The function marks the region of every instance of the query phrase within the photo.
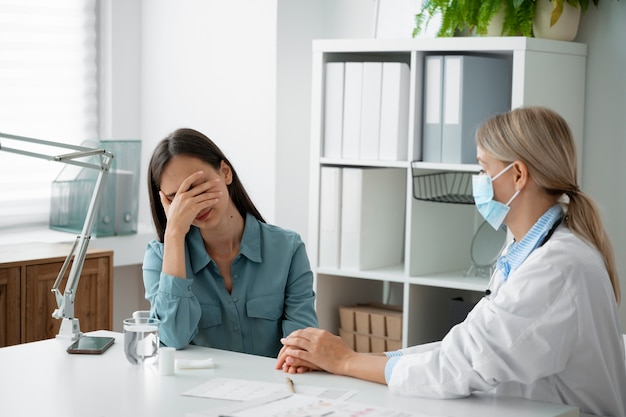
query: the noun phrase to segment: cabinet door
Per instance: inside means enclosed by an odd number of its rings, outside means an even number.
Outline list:
[[[98,257],[85,260],[75,299],[74,312],[75,317],[79,319],[80,328],[82,332],[98,330],[111,330],[111,288],[112,283],[109,257]],[[50,338],[54,338],[58,333],[61,321],[52,317],[53,311],[58,307],[51,289],[62,265],[61,261],[37,265],[31,265],[26,268],[26,279],[25,338],[22,342],[28,342]],[[67,275],[63,280],[62,290],[67,279]]]
[[[10,267],[6,268],[0,268],[0,347],[2,347],[19,344],[21,339],[20,302],[20,267]]]

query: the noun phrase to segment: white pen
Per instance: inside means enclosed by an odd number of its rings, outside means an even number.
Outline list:
[[[291,378],[287,377],[286,380],[286,382],[290,392],[292,393],[296,393],[295,388],[293,380]]]

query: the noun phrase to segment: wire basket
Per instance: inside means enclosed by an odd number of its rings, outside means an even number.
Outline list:
[[[413,175],[413,191],[415,199],[420,200],[444,203],[465,204],[474,204],[474,200],[472,194],[472,172],[460,172],[453,171],[449,172],[443,172],[431,174]]]

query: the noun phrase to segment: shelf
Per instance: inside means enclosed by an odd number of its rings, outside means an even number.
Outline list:
[[[313,52],[338,53],[402,52],[421,51],[433,51],[437,52],[456,51],[479,52],[509,52],[519,50],[587,56],[587,44],[522,37],[455,37],[453,38],[426,38],[404,39],[369,39],[313,40]]]
[[[469,277],[463,275],[464,271],[452,271],[448,272],[440,273],[419,277],[411,277],[406,280],[410,284],[436,287],[476,291],[483,292],[486,290],[489,283],[489,278],[481,277]]]
[[[411,164],[407,161],[392,161],[370,160],[350,160],[338,158],[331,158],[321,157],[320,160],[320,164],[325,165],[341,166],[364,167],[375,167],[398,168],[408,168]]]
[[[366,271],[361,271],[345,270],[330,268],[317,268],[317,275],[325,275],[382,281],[394,282],[435,287],[466,290],[484,292],[489,284],[489,278],[483,277],[469,277],[463,275],[464,271],[452,271],[434,274],[418,277],[407,277],[404,273],[402,264],[397,266]]]
[[[384,302],[390,298],[403,306],[403,346],[440,340],[450,328],[446,308],[452,298],[482,299],[490,278],[462,275],[470,264],[470,250],[474,233],[483,220],[472,205],[471,175],[480,172],[481,166],[472,158],[445,159],[470,162],[469,164],[422,162],[424,117],[424,74],[429,55],[461,55],[495,57],[508,62],[502,74],[510,75],[510,109],[537,104],[554,109],[566,119],[576,140],[577,149],[583,149],[584,100],[587,44],[521,37],[466,37],[460,38],[369,39],[314,40],[313,45],[312,101],[311,134],[310,241],[307,247],[316,281],[318,319],[321,328],[338,331],[338,306],[368,302]],[[401,91],[408,92],[408,117],[401,117],[402,129],[391,127],[379,133],[378,140],[393,138],[402,130],[402,135],[394,144],[402,144],[401,152],[396,152],[400,161],[375,160],[368,147],[367,159],[358,159],[354,152],[346,152],[334,142],[329,142],[332,152],[326,153],[326,104],[337,105],[336,101],[326,102],[326,83],[329,79],[334,83],[338,81],[336,73],[327,79],[329,64],[340,63],[399,62],[409,66],[409,83],[403,82]],[[355,189],[349,182],[344,190],[344,173],[353,174],[354,168],[390,168],[404,171],[406,180],[425,181],[425,185],[406,183],[398,205],[404,207],[403,215],[389,211],[378,213],[359,225],[359,240],[355,244],[366,245],[370,256],[389,250],[389,244],[401,242],[401,255],[390,261],[394,266],[369,270],[341,270],[342,215],[344,191]],[[380,202],[394,201],[378,192],[359,203],[363,211],[370,210]],[[375,176],[377,182],[366,189],[385,190],[399,181]],[[462,195],[466,204],[443,204],[434,200],[446,199],[449,195]],[[343,131],[332,130],[329,138],[343,140]],[[546,72],[544,68],[566,68],[568,73]],[[381,230],[389,231],[397,223],[402,223],[400,229],[382,236]],[[464,178],[463,187],[454,187],[456,177]],[[334,267],[319,267],[321,247],[324,251],[322,264]],[[582,153],[578,153],[578,164],[582,166]],[[354,202],[354,196],[349,194],[348,203]],[[370,147],[371,134],[365,144]],[[338,113],[339,107],[328,107]]]
[[[477,173],[481,171],[481,166],[477,164],[455,164],[437,163],[431,162],[413,161],[411,165],[413,169],[427,170],[446,171],[451,171],[468,172]]]
[[[359,271],[353,270],[345,270],[333,268],[317,268],[316,272],[319,275],[327,275],[348,277],[375,280],[379,281],[400,282],[406,282],[406,277],[404,271],[404,265],[396,265],[388,267],[369,270],[363,270]]]

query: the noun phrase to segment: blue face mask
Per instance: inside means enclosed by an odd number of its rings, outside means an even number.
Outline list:
[[[473,175],[472,179],[473,191],[473,195],[477,209],[486,221],[496,230],[500,228],[510,209],[509,206],[519,193],[518,189],[506,204],[493,200],[494,195],[493,182],[513,166],[513,162],[493,177],[486,175]]]

